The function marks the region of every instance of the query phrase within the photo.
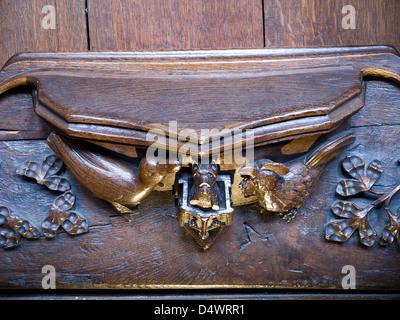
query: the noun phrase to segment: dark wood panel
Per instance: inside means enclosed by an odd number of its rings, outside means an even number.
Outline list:
[[[265,33],[265,47],[301,47],[324,46],[365,45],[373,45],[382,44],[394,46],[399,52],[400,48],[400,2],[396,0],[308,0],[301,1],[294,0],[264,1]],[[355,9],[356,29],[342,29],[342,19],[347,15],[342,13],[342,8],[346,5],[352,5]]]
[[[367,81],[366,98],[365,96],[366,105],[352,120],[353,126],[384,125],[392,125],[400,123],[400,93],[399,86],[393,83],[374,80]]]
[[[208,48],[259,48],[263,46],[262,0],[226,0],[222,1],[206,0],[202,1],[174,0],[158,0],[154,1],[140,0],[120,0],[111,2],[106,0],[88,0],[90,40],[91,50],[158,50]]]
[[[384,173],[378,181],[380,187],[391,186],[400,180],[400,174],[396,160],[400,159],[400,147],[398,138],[400,128],[398,124],[385,125],[386,120],[375,119],[374,125],[367,125],[352,127],[357,139],[355,144],[339,158],[329,165],[316,191],[307,201],[294,221],[289,224],[275,216],[261,211],[257,205],[235,207],[234,223],[223,231],[209,251],[203,251],[178,223],[173,198],[169,192],[155,192],[139,206],[132,222],[128,222],[118,215],[112,207],[103,201],[94,198],[67,171],[65,176],[70,179],[77,198],[75,210],[89,221],[89,232],[75,237],[60,231],[51,241],[42,237],[38,240],[21,240],[21,246],[11,250],[1,251],[0,288],[41,288],[42,273],[41,268],[47,264],[54,265],[57,275],[57,288],[153,288],[178,287],[182,288],[225,287],[311,288],[326,289],[341,289],[342,271],[343,265],[353,265],[356,270],[357,289],[398,289],[400,285],[398,269],[400,264],[399,247],[395,244],[385,248],[375,244],[369,248],[359,245],[356,233],[345,245],[324,240],[325,225],[336,218],[330,210],[331,203],[341,198],[335,195],[336,185],[344,176],[339,167],[340,160],[348,154],[356,154],[366,159],[367,164],[374,158],[383,160]],[[46,216],[56,194],[28,180],[14,174],[15,167],[27,160],[39,161],[52,152],[43,141],[2,141],[0,145],[1,162],[0,173],[0,191],[2,198],[0,205],[7,205],[14,209],[18,203],[18,214],[29,219],[40,231],[40,224]],[[391,100],[388,84],[375,82],[367,87],[375,89],[366,95],[373,101],[382,95]],[[378,232],[388,223],[387,219],[379,219],[386,214],[382,208],[371,214],[370,222]],[[371,114],[376,106],[370,102],[366,104],[367,114]]]
[[[15,83],[24,85],[29,84],[37,88],[36,113],[61,130],[75,137],[104,140],[112,137],[113,142],[149,145],[146,135],[147,130],[161,128],[167,131],[170,121],[178,121],[177,129],[189,128],[195,130],[201,136],[201,130],[218,128],[230,130],[255,128],[254,141],[257,145],[279,139],[291,139],[294,135],[331,130],[342,120],[359,110],[363,104],[361,75],[375,67],[381,77],[390,71],[381,68],[398,70],[399,60],[394,50],[388,47],[362,47],[362,48],[267,50],[239,50],[175,51],[155,54],[149,53],[85,53],[21,54],[10,60],[1,73],[0,77],[7,80],[1,83],[0,93],[12,88]],[[8,121],[7,130],[20,130],[19,124]],[[101,130],[106,130],[111,137],[105,137]],[[310,56],[309,60],[303,59],[304,55]],[[247,112],[243,112],[243,106],[247,106]],[[154,120],[154,114],[160,115]]]
[[[317,189],[290,225],[275,215],[264,213],[257,204],[235,207],[234,223],[223,230],[214,245],[207,251],[203,251],[186,231],[177,224],[175,201],[170,191],[155,191],[139,205],[132,222],[125,221],[107,202],[96,198],[67,171],[62,174],[72,182],[72,190],[76,195],[75,211],[89,221],[89,232],[78,236],[72,236],[61,230],[52,240],[45,238],[41,226],[57,194],[15,173],[15,167],[29,160],[39,162],[52,152],[43,140],[31,141],[0,141],[0,206],[7,205],[13,212],[30,221],[41,232],[39,240],[22,239],[19,247],[9,250],[0,249],[0,288],[41,288],[43,265],[54,265],[57,276],[57,288],[158,288],[175,287],[186,288],[221,287],[341,289],[342,267],[349,264],[355,267],[357,289],[400,289],[400,249],[396,243],[385,248],[376,243],[370,249],[360,245],[356,233],[344,244],[330,242],[324,239],[325,225],[337,219],[329,209],[333,202],[342,198],[335,194],[337,183],[345,177],[338,164],[347,154],[355,154],[364,158],[367,164],[375,158],[382,160],[384,172],[376,185],[380,188],[391,187],[400,180],[398,161],[400,157],[399,86],[388,82],[368,81],[364,108],[352,118],[352,128],[357,138],[353,146],[329,165]],[[263,47],[262,1],[117,1],[113,2],[88,0],[91,50],[146,50],[155,49]],[[399,48],[399,3],[393,0],[381,1],[299,1],[265,1],[265,43],[266,47],[389,44]],[[86,50],[87,42],[85,24],[84,1],[39,1],[4,1],[0,3],[0,30],[6,45],[1,47],[2,58],[19,51]],[[0,98],[0,140],[44,138],[34,131],[46,132],[43,122],[32,113],[29,89],[14,90]],[[44,32],[40,27],[41,7],[53,3],[57,9],[57,29]],[[357,11],[357,30],[341,30],[341,6],[353,3]],[[379,235],[388,222],[384,208],[380,208],[371,214],[370,221]],[[46,60],[34,61],[37,67],[46,66]],[[399,207],[398,195],[393,202],[393,210]],[[303,90],[317,90],[309,83]],[[78,56],[71,64],[81,65]],[[371,199],[357,199],[368,204]],[[282,81],[289,90],[290,82]],[[61,93],[54,87],[54,95]],[[23,20],[19,25],[12,22]]]
[[[114,211],[86,194],[72,177],[79,206],[75,209],[90,221],[89,233],[73,237],[61,231],[53,240],[40,239],[34,241],[22,240],[21,247],[1,252],[0,288],[41,288],[41,268],[47,264],[53,265],[57,273],[57,288],[162,288],[166,285],[172,287],[253,287],[341,289],[342,269],[343,265],[353,265],[357,273],[357,289],[399,289],[400,281],[398,267],[400,263],[399,248],[395,245],[385,248],[375,245],[368,249],[359,245],[355,234],[345,245],[324,241],[324,229],[326,224],[335,218],[329,208],[335,198],[335,185],[343,177],[338,174],[339,159],[330,164],[318,189],[307,202],[294,222],[289,224],[275,216],[261,212],[256,205],[237,207],[233,224],[223,231],[211,249],[203,251],[178,223],[174,217],[175,207],[169,195],[157,192],[138,208],[138,214],[131,223],[116,215]],[[19,213],[39,227],[55,195],[28,181],[18,181],[19,177],[12,178],[14,188],[5,187],[10,176],[5,175],[18,161],[13,161],[13,157],[21,160],[27,154],[38,160],[49,152],[43,140],[35,143],[19,142],[1,142],[2,157],[7,152],[2,168],[2,177],[7,178],[1,185],[4,204],[15,206],[17,199],[20,206]],[[381,126],[374,128],[354,128],[361,147],[351,150],[359,155],[367,157],[394,128]],[[383,177],[400,179],[399,173],[387,158],[383,157],[386,171]],[[395,138],[375,156],[381,159],[390,147],[400,148]],[[373,215],[371,223],[380,225]],[[397,125],[396,134],[400,131]],[[384,214],[383,210],[376,213]]]

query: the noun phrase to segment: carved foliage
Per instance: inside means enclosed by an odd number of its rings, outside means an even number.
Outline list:
[[[374,206],[370,206],[361,210],[358,206],[351,202],[336,201],[332,206],[333,213],[339,217],[344,218],[344,220],[336,221],[329,224],[326,229],[326,238],[333,241],[344,242],[348,240],[357,229],[362,243],[367,246],[371,246],[374,242],[377,236],[376,231],[369,225],[368,218],[369,214],[374,208]]]
[[[61,227],[68,233],[72,235],[77,235],[88,231],[88,224],[87,220],[81,217],[75,212],[68,211],[74,206],[75,200],[75,196],[70,190],[61,195],[56,198],[53,203],[50,209],[50,213],[47,218],[43,221],[42,226],[42,230],[44,234],[48,238],[53,238],[56,234],[60,227]]]
[[[400,247],[400,240],[399,236],[400,232],[400,208],[398,209],[397,214],[397,215],[393,214],[392,212],[389,208],[385,208],[388,215],[391,223],[382,230],[382,235],[380,240],[380,244],[383,245],[388,245],[392,244],[395,239],[397,243]]]
[[[373,160],[365,170],[364,160],[356,156],[347,156],[342,163],[343,170],[355,179],[345,179],[339,182],[336,192],[343,197],[348,197],[356,195],[362,192],[366,192],[381,196],[365,208],[360,208],[352,202],[346,201],[336,201],[331,208],[334,214],[343,219],[329,223],[326,227],[325,232],[325,239],[340,242],[346,242],[353,234],[357,229],[359,236],[360,242],[368,247],[373,245],[377,237],[377,233],[373,227],[368,223],[369,215],[384,203],[390,220],[390,225],[384,228],[379,242],[382,245],[390,244],[396,239],[399,246],[400,218],[400,208],[397,215],[393,214],[389,207],[393,196],[400,191],[400,183],[390,190],[384,191],[377,191],[372,188],[383,172],[382,166],[380,160]]]
[[[341,180],[337,187],[336,191],[339,195],[347,197],[352,196],[361,192],[369,191],[382,174],[383,170],[381,162],[379,160],[375,160],[370,163],[366,170],[364,160],[356,156],[348,156],[343,160],[342,165],[343,169],[352,177],[356,179],[345,179]]]
[[[50,209],[50,213],[42,223],[42,232],[46,238],[53,238],[56,234],[60,227],[70,234],[75,235],[83,233],[88,231],[88,222],[77,213],[69,210],[75,205],[75,196],[71,191],[67,191],[71,188],[70,182],[66,178],[59,176],[64,164],[56,155],[50,155],[44,159],[40,165],[34,161],[29,161],[15,170],[18,175],[33,179],[39,184],[44,186],[53,191],[63,192],[63,194],[59,195],[54,201]],[[35,239],[40,236],[39,231],[30,224],[30,222],[10,213],[9,207],[0,206],[0,245],[6,248],[12,248],[18,244],[21,236],[30,239]]]
[[[40,166],[37,162],[29,161],[16,169],[16,173],[19,175],[35,179],[38,184],[45,185],[48,189],[56,191],[65,192],[71,188],[70,184],[68,180],[58,175],[61,170],[63,166],[61,159],[54,155],[50,155],[44,159]]]
[[[22,237],[29,239],[36,239],[39,237],[39,233],[37,229],[31,225],[31,223],[27,220],[23,219],[16,215],[11,213],[10,209],[5,206],[0,206],[0,244],[3,248],[7,249],[12,248],[18,245],[21,238]]]

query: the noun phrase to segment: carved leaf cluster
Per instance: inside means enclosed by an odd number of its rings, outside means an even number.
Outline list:
[[[70,191],[68,191],[63,194],[57,197],[54,201],[50,209],[50,213],[47,218],[43,221],[42,226],[42,230],[46,238],[53,238],[56,234],[60,227],[64,229],[68,233],[72,235],[77,235],[88,231],[88,221],[75,212],[68,211],[73,207],[75,203],[75,195]]]
[[[352,202],[346,201],[336,201],[331,208],[333,213],[337,216],[344,219],[331,222],[326,226],[325,233],[325,239],[340,242],[346,242],[358,229],[359,238],[361,243],[368,247],[373,245],[377,237],[377,233],[368,221],[370,213],[383,203],[389,204],[390,200],[400,189],[400,184],[391,190],[378,193],[383,195],[368,206],[364,208],[360,208]],[[373,160],[366,169],[364,160],[356,156],[347,156],[342,163],[343,170],[354,179],[344,179],[340,181],[336,189],[337,194],[346,197],[354,196],[362,192],[367,192],[376,193],[372,188],[383,172],[382,163],[378,160]],[[383,229],[379,244],[386,245],[393,243],[395,239],[400,247],[399,235],[400,233],[400,208],[397,215],[393,214],[389,208],[385,208],[390,220],[390,224]]]
[[[68,180],[59,175],[64,165],[60,158],[54,155],[50,155],[44,159],[40,166],[37,162],[30,161],[21,166],[16,169],[16,173],[21,176],[34,179],[37,183],[45,186],[52,191],[64,192],[56,198],[51,206],[49,214],[42,223],[42,232],[46,238],[53,238],[61,228],[71,235],[77,235],[88,231],[88,221],[75,212],[71,210],[74,205],[76,199],[74,194],[70,191],[71,186]],[[30,222],[10,213],[10,208],[1,205],[0,210],[0,246],[7,248],[15,247],[19,242],[21,237],[32,239],[36,239],[40,236],[39,231],[30,224]]]
[[[372,206],[362,209],[351,202],[336,201],[332,206],[332,210],[335,215],[344,219],[339,221],[335,221],[328,224],[325,235],[328,240],[343,242],[347,241],[357,229],[359,234],[360,240],[364,245],[369,246],[373,245],[377,236],[376,232],[370,225],[368,221],[368,214],[375,208]]]
[[[0,206],[0,244],[3,248],[7,249],[12,248],[18,245],[21,237],[28,239],[36,239],[39,237],[39,233],[37,229],[32,226],[30,222],[15,215],[11,213],[10,209],[5,206]]]
[[[390,220],[390,224],[384,228],[382,232],[382,236],[380,240],[380,244],[383,245],[389,245],[393,243],[395,239],[397,243],[400,247],[400,236],[399,238],[400,232],[400,208],[398,209],[397,214],[398,215],[393,214],[391,210],[389,208],[385,208]]]
[[[352,196],[365,191],[369,191],[382,174],[383,170],[382,163],[378,160],[373,160],[369,165],[366,170],[364,160],[356,156],[348,156],[343,160],[342,165],[343,169],[354,179],[345,179],[341,180],[337,187],[336,192],[340,195],[345,197]]]
[[[58,175],[63,167],[63,162],[58,157],[54,155],[50,155],[44,159],[41,165],[33,161],[29,161],[16,169],[16,173],[21,176],[26,176],[24,177],[35,179],[37,183],[41,185],[45,185],[48,189],[56,191],[65,192],[71,188],[70,184],[68,180]]]

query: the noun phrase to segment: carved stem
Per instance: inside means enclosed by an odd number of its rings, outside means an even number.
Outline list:
[[[400,183],[398,183],[390,192],[387,197],[385,205],[388,207],[389,206],[390,206],[391,201],[394,196],[400,191]]]
[[[383,203],[386,202],[385,205],[388,206],[389,206],[392,199],[400,190],[400,183],[397,184],[397,185],[390,190],[388,191],[378,191],[368,190],[372,193],[379,195],[379,194],[383,194],[383,196],[374,201],[372,204],[375,207],[377,207]]]

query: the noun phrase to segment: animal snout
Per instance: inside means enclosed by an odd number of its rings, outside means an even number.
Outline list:
[[[202,192],[206,192],[211,188],[210,184],[209,184],[206,182],[202,182],[199,186],[199,187]]]

